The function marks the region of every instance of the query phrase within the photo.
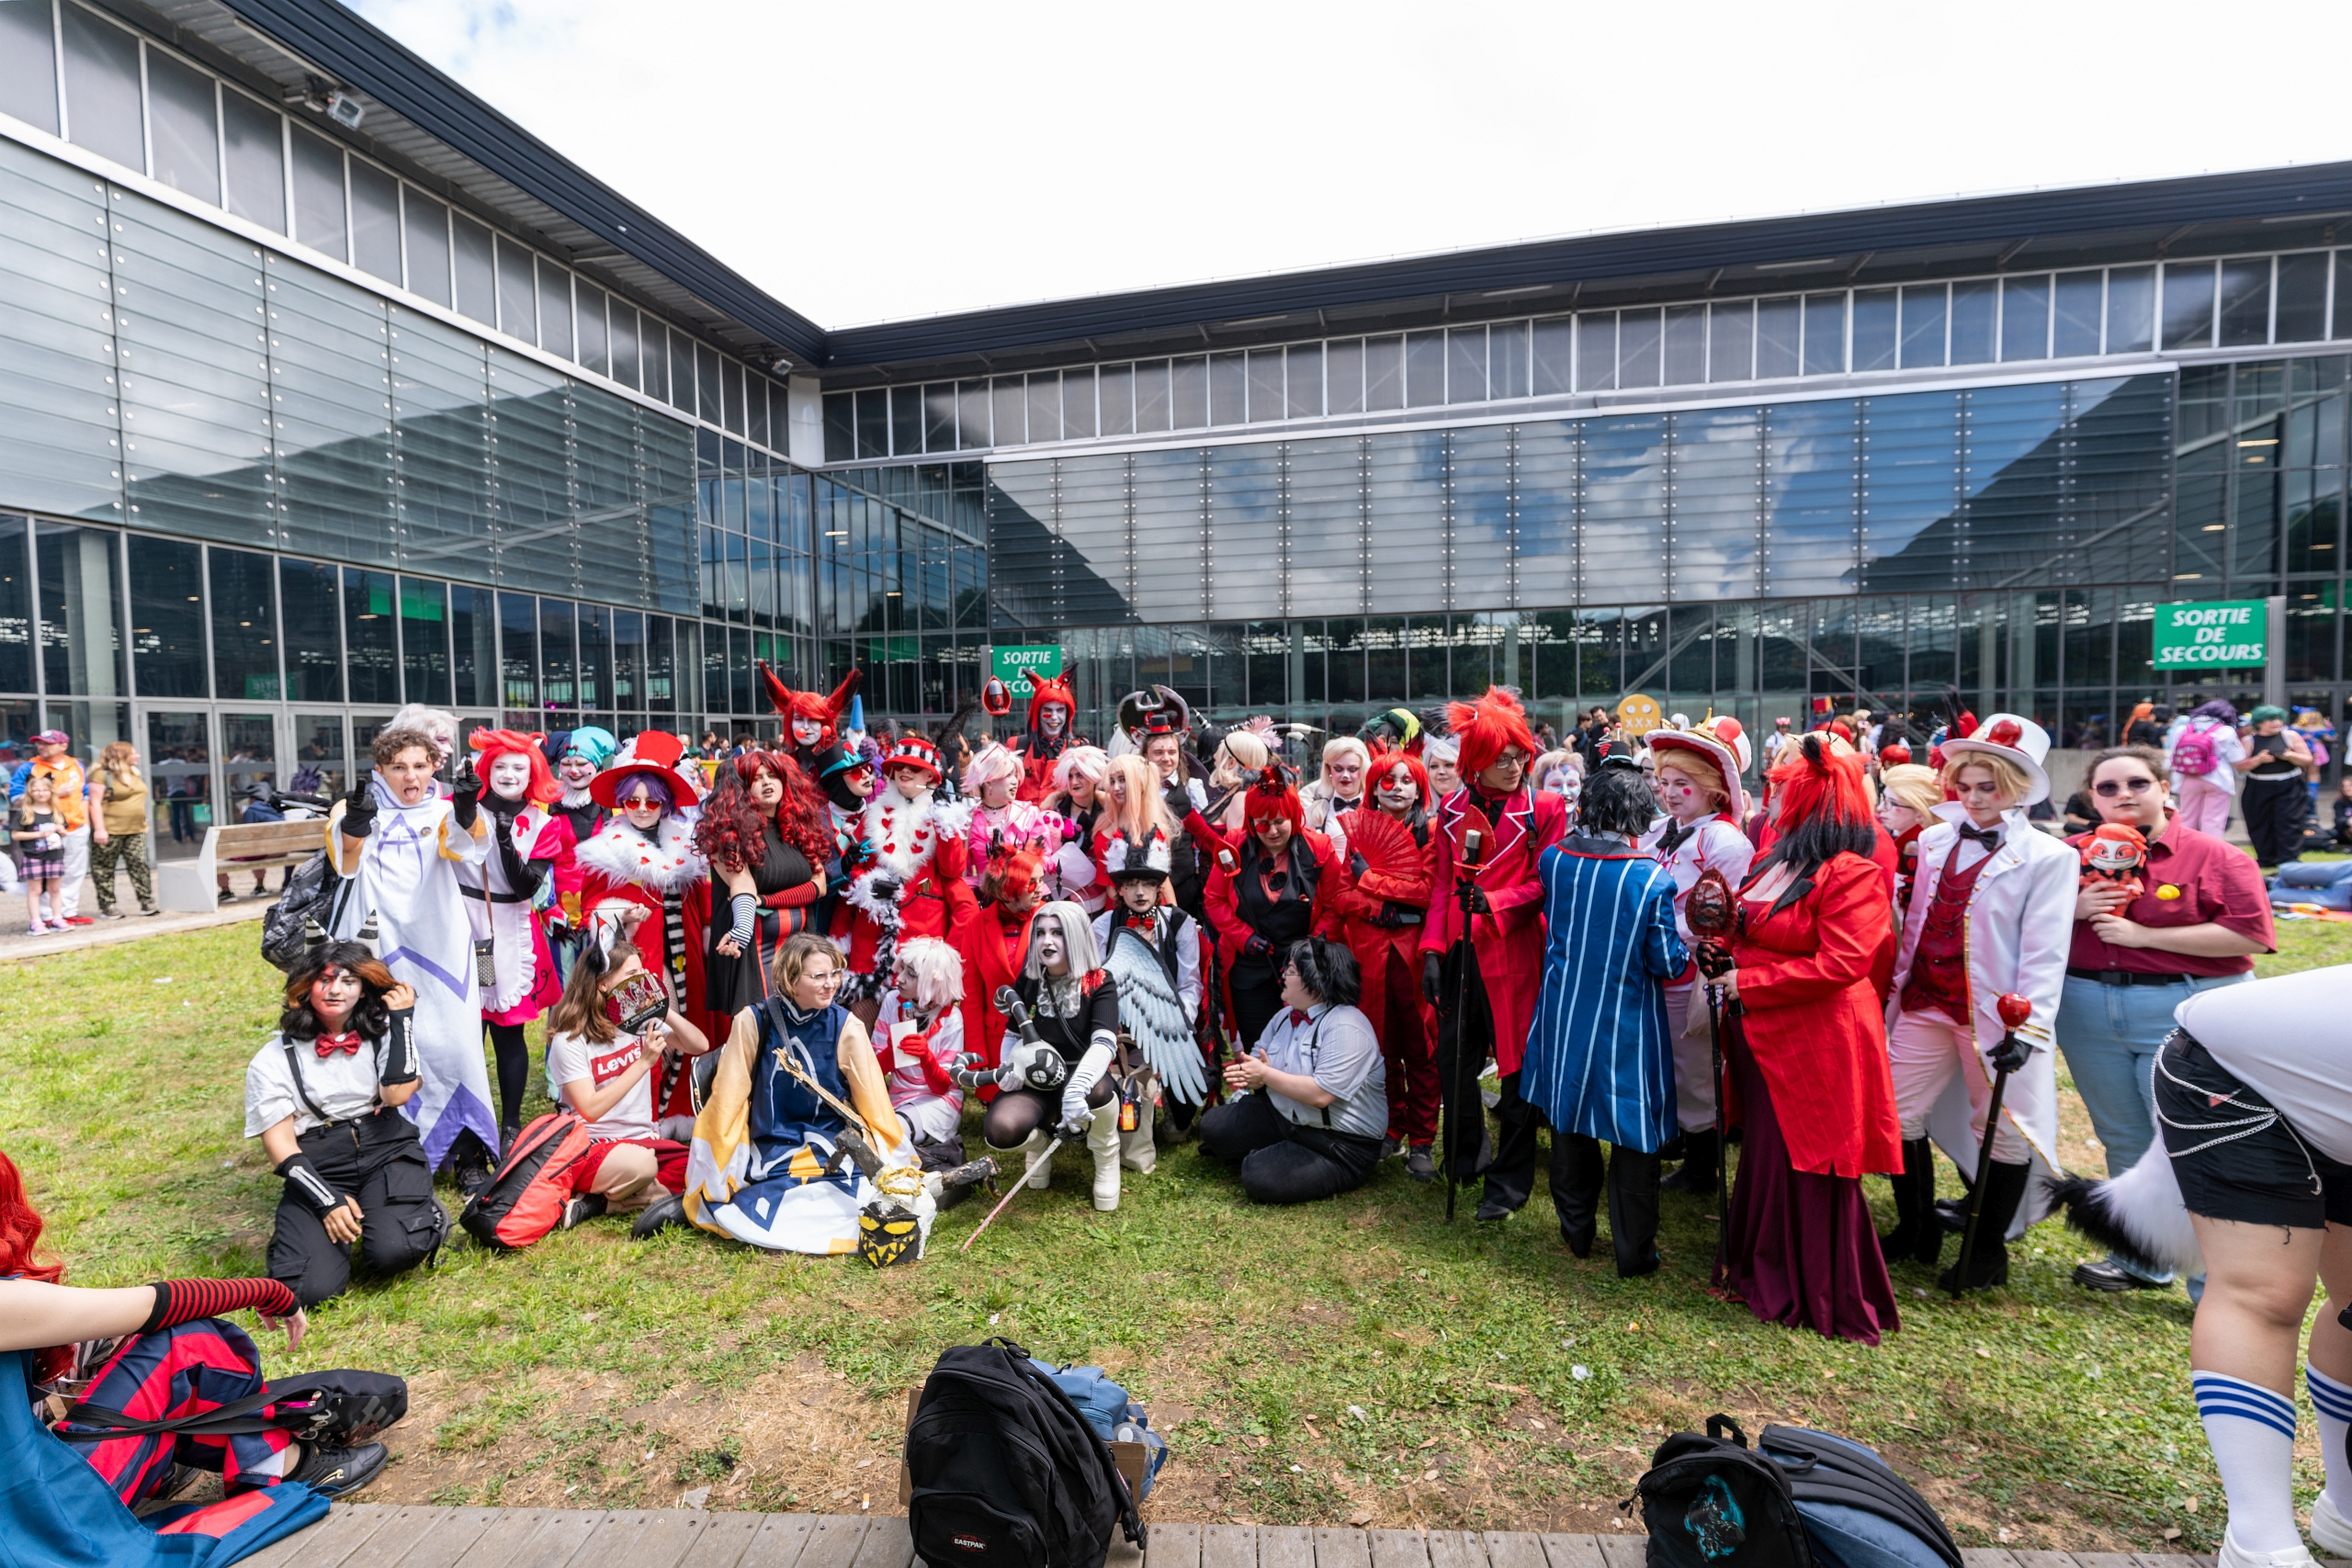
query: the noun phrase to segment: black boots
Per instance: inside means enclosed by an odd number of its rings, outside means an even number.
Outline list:
[[[1966,1280],[1960,1281],[1962,1289],[1977,1289],[2007,1283],[2008,1271],[2006,1235],[2024,1197],[2031,1171],[2030,1163],[1995,1163],[1991,1167],[1983,1195],[1974,1251]],[[1939,1276],[1939,1287],[1950,1292],[1959,1275],[1958,1263]]]
[[[1710,1127],[1679,1134],[1684,1145],[1683,1164],[1672,1174],[1659,1182],[1659,1190],[1714,1196],[1721,1154],[1721,1138],[1716,1129]],[[1662,1160],[1668,1157],[1662,1148],[1658,1155]]]
[[[1939,1260],[1943,1230],[1934,1204],[1935,1179],[1932,1139],[1924,1136],[1903,1142],[1904,1169],[1889,1178],[1894,1193],[1898,1221],[1895,1230],[1879,1238],[1883,1258],[1890,1265],[1907,1259],[1932,1265]]]

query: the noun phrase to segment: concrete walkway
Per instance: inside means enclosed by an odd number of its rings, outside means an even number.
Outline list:
[[[904,1517],[650,1511],[514,1510],[339,1504],[322,1523],[245,1561],[254,1568],[914,1568],[913,1549]],[[1645,1538],[1634,1533],[1607,1536],[1206,1525],[1152,1523],[1145,1554],[1116,1538],[1105,1568],[1645,1568]],[[2213,1557],[1964,1551],[1966,1568],[2211,1568]]]
[[[135,941],[151,936],[260,919],[276,902],[277,887],[262,899],[250,897],[250,874],[240,873],[234,881],[241,893],[237,899],[209,911],[142,916],[127,875],[119,875],[116,908],[127,917],[118,920],[98,919],[96,892],[86,884],[80,893],[81,912],[93,918],[93,924],[37,937],[28,934],[23,893],[0,894],[0,963],[47,956],[55,953]]]

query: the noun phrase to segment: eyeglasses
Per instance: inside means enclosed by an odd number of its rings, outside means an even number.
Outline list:
[[[2145,794],[2156,788],[2156,781],[2148,775],[2125,779],[2103,781],[2094,786],[2094,793],[2102,798],[2113,799],[2127,790],[2135,795]]]

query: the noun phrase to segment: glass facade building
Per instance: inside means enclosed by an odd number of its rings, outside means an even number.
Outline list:
[[[2150,626],[2165,600],[2284,597],[2280,665],[2292,697],[2339,716],[2352,250],[2338,246],[2352,171],[2336,167],[1561,243],[824,333],[408,57],[340,7],[285,39],[214,0],[0,0],[0,731],[139,742],[170,790],[164,853],[254,787],[309,765],[339,782],[401,703],[452,706],[469,725],[771,729],[754,666],[813,686],[861,667],[870,715],[943,716],[978,689],[990,643],[1061,643],[1098,734],[1121,694],[1157,680],[1220,719],[1255,713],[1351,728],[1376,709],[1512,683],[1548,718],[1635,691],[1763,725],[1824,705],[2015,706],[2087,745],[2142,697],[2245,696],[2277,671],[2155,671]]]

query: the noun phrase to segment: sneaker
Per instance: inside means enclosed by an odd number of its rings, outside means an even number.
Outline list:
[[[93,918],[77,914],[66,917],[64,923],[68,926],[87,926],[94,923]]]
[[[2291,1548],[2273,1552],[2256,1552],[2244,1550],[2236,1545],[2233,1535],[2225,1529],[2224,1539],[2218,1558],[2218,1568],[2314,1568],[2314,1560],[2309,1551],[2299,1542]]]
[[[28,936],[39,936],[50,934],[50,929],[45,923],[36,922],[28,925]]]
[[[2152,1280],[2134,1274],[2113,1258],[2080,1264],[2072,1272],[2074,1283],[2091,1291],[2107,1293],[2121,1293],[2132,1291],[2165,1289],[2171,1281]],[[2349,1551],[2336,1555],[2352,1555]]]
[[[304,1445],[308,1450],[300,1464],[286,1476],[285,1480],[301,1482],[320,1495],[331,1498],[342,1496],[364,1488],[379,1475],[388,1461],[389,1452],[384,1444],[371,1442],[345,1449],[331,1449]]]
[[[128,918],[126,912],[111,909],[105,909],[100,911],[98,919],[108,920],[120,920]]]
[[[58,920],[54,919],[48,923],[47,929],[52,932],[62,932],[69,931],[74,928],[69,920]]]
[[[158,907],[143,907],[140,912],[142,916],[151,917],[159,916],[164,912]]]
[[[1416,1144],[1408,1148],[1406,1157],[1406,1168],[1408,1177],[1418,1181],[1428,1182],[1437,1178],[1432,1144]]]
[[[1384,1161],[1399,1154],[1402,1148],[1401,1141],[1392,1134],[1384,1136],[1379,1149],[1378,1159]]]
[[[691,1226],[683,1197],[673,1193],[666,1193],[639,1213],[631,1227],[632,1239],[645,1239],[670,1226]]]
[[[2332,1501],[2327,1492],[2324,1489],[2313,1502],[2310,1518],[2310,1534],[2312,1540],[2327,1557],[2334,1559],[2352,1558],[2352,1525]]]
[[[227,889],[221,889],[217,893],[216,905],[222,905],[234,901],[237,896],[232,891]]]
[[[591,1193],[571,1199],[565,1205],[558,1228],[569,1230],[590,1219],[602,1216],[607,1211],[607,1201],[603,1194]]]
[[[492,1185],[495,1174],[491,1166],[476,1161],[459,1164],[455,1172],[455,1182],[460,1193],[469,1200]]]

